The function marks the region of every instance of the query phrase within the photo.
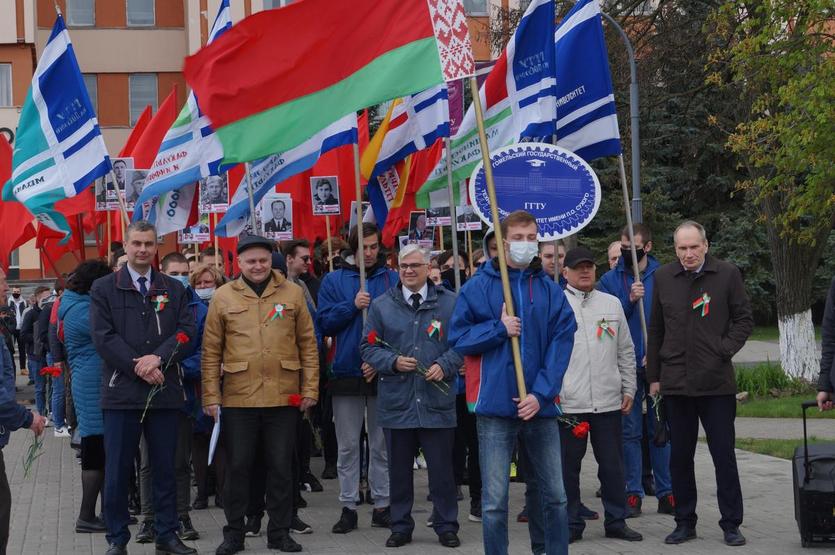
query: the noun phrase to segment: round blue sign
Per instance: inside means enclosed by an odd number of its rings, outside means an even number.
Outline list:
[[[563,148],[545,143],[517,143],[490,152],[500,220],[515,210],[526,210],[537,219],[540,241],[556,240],[576,233],[586,226],[596,214],[600,204],[601,192],[599,181],[591,167],[575,154]],[[471,203],[479,217],[489,226],[493,225],[483,166],[481,162],[475,169],[470,180],[469,193]]]

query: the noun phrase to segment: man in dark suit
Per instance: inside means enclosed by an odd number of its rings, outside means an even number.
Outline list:
[[[415,222],[414,228],[409,232],[409,241],[418,241],[433,238],[433,230],[427,228],[426,216],[424,214],[420,214],[417,218]]]
[[[180,282],[151,267],[158,247],[156,229],[146,221],[136,221],[127,228],[125,249],[129,261],[122,269],[94,282],[91,292],[91,309],[90,314],[93,342],[103,361],[101,406],[103,411],[106,460],[103,508],[107,527],[108,555],[124,555],[129,538],[128,485],[131,470],[141,434],[146,438],[153,475],[153,500],[156,536],[156,552],[172,555],[190,555],[196,553],[176,536],[178,525],[176,506],[175,457],[177,443],[178,414],[183,404],[183,392],[178,363],[190,354],[192,342],[197,333],[193,313],[188,307],[190,297]],[[153,397],[148,397],[155,386],[162,386]]]
[[[292,232],[292,223],[285,218],[286,207],[284,201],[280,200],[274,200],[271,205],[272,218],[265,224],[265,233]]]
[[[316,193],[313,198],[314,206],[317,211],[327,212],[328,210],[322,207],[332,205],[338,205],[338,200],[333,195],[333,188],[329,179],[321,179],[316,186]]]

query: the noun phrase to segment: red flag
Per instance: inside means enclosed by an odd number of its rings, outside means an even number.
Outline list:
[[[150,105],[147,105],[137,120],[124,146],[120,152],[118,157],[130,157],[141,136],[143,135],[145,130],[152,118],[152,110]]]
[[[177,89],[175,85],[171,92],[159,108],[157,112],[147,125],[133,147],[130,155],[134,158],[134,167],[138,169],[149,169],[153,163],[164,137],[176,119],[178,110],[177,105]]]
[[[33,216],[22,204],[15,202],[0,202],[0,220],[3,224],[3,231],[0,235],[0,266],[7,273],[10,253],[35,236],[35,229],[32,223]],[[5,183],[12,176],[12,159],[13,151],[5,136],[0,133],[0,183]]]

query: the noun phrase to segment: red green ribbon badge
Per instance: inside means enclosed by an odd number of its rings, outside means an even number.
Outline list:
[[[161,312],[169,301],[168,293],[162,293],[164,294],[157,295],[152,298],[152,302],[154,303],[154,308],[156,312]]]
[[[285,305],[278,303],[280,304],[275,304],[273,308],[270,312],[268,316],[269,321],[273,321],[278,318],[284,319],[284,315]]]
[[[597,331],[596,336],[600,339],[606,336],[613,338],[616,336],[616,331],[604,317],[598,322],[597,327]]]
[[[437,334],[439,340],[442,336],[442,323],[438,320],[432,320],[432,321],[426,331],[430,338]]]
[[[711,299],[709,295],[705,291],[702,296],[693,301],[692,306],[693,310],[701,308],[701,317],[706,317],[709,313],[709,306]]]

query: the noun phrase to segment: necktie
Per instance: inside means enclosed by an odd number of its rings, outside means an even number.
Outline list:
[[[143,276],[142,276],[137,279],[139,286],[139,292],[144,296],[142,297],[147,296],[148,290],[146,286],[147,278]]]
[[[416,310],[419,308],[421,300],[421,295],[418,293],[413,293],[410,298],[411,298],[412,303],[412,307]]]

